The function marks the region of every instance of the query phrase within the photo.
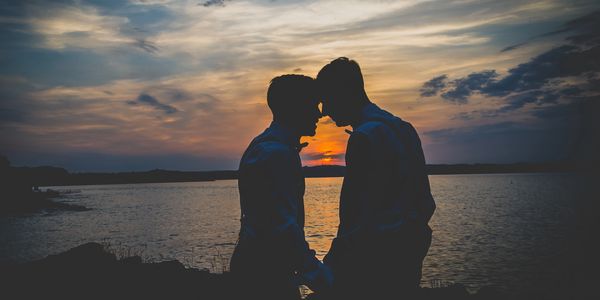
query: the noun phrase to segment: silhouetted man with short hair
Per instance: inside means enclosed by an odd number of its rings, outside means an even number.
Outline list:
[[[319,102],[316,83],[312,78],[300,75],[282,75],[272,80],[267,93],[267,102],[273,114],[273,120],[270,127],[252,141],[243,155],[239,168],[239,188],[241,209],[242,213],[239,240],[231,260],[231,271],[242,284],[241,295],[247,299],[300,299],[298,284],[306,284],[314,290],[320,290],[330,285],[332,280],[331,271],[319,261],[305,240],[304,227],[304,207],[303,200],[305,185],[299,152],[303,145],[299,144],[301,136],[314,136],[318,120],[321,116],[318,106]]]
[[[353,129],[348,142],[346,156],[346,173],[343,183],[340,201],[340,222],[337,235],[324,262],[332,267],[335,276],[334,291],[339,299],[381,299],[405,297],[414,295],[420,283],[422,262],[430,246],[431,232],[428,223],[435,209],[425,168],[425,161],[419,138],[415,129],[408,123],[380,108],[370,101],[364,89],[363,79],[359,65],[355,61],[340,57],[322,68],[317,77],[322,93],[323,115],[329,115],[338,127],[351,125]]]

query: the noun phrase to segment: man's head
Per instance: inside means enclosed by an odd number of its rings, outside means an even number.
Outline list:
[[[321,115],[321,113],[318,107],[319,103],[318,91],[316,81],[312,78],[305,75],[284,75],[273,78],[268,89],[267,96],[268,105],[272,111],[274,120],[292,129],[298,134],[302,136],[314,136],[316,132],[316,125]]]
[[[362,108],[366,104],[370,102],[364,89],[364,84],[362,74],[358,63],[345,57],[341,57],[334,60],[322,68],[316,77],[320,88],[323,104],[323,115],[328,115],[335,121],[337,126],[347,126],[357,119]]]

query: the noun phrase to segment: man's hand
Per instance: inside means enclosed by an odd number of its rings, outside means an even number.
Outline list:
[[[332,287],[334,279],[333,273],[330,267],[327,266],[317,260],[317,266],[311,270],[298,274],[300,278],[300,284],[303,284],[307,286],[312,290],[316,292],[324,291]]]

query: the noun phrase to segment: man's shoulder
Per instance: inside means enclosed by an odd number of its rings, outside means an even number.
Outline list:
[[[267,161],[281,161],[293,158],[294,153],[289,145],[274,139],[261,139],[257,140],[255,139],[248,148],[246,157],[241,163],[253,163]]]
[[[414,128],[411,123],[403,119],[385,111],[382,111],[386,114],[381,114],[369,116],[362,124],[355,129],[355,131],[359,131],[368,134],[370,134],[382,128],[387,128],[395,130],[410,130]]]
[[[275,140],[268,141],[264,141],[258,144],[260,151],[271,158],[278,158],[290,156],[297,153],[293,151],[292,147],[282,142]]]
[[[394,116],[390,116],[383,118],[376,118],[370,119],[363,123],[355,129],[351,137],[356,136],[356,138],[365,137],[364,140],[368,140],[372,144],[378,145],[382,143],[386,143],[390,141],[395,141],[392,143],[412,143],[418,141],[418,135],[415,129],[410,122],[405,121],[398,117]]]
[[[355,127],[354,133],[371,137],[378,135],[382,132],[392,132],[395,130],[405,127],[403,123],[407,123],[399,118],[385,118],[387,119],[379,118],[374,118],[366,121],[356,128]]]

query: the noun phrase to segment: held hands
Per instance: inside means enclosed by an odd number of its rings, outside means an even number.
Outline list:
[[[326,290],[332,287],[334,279],[333,273],[330,267],[326,266],[321,262],[318,259],[314,258],[311,268],[305,270],[304,272],[298,273],[298,278],[299,284],[303,284],[309,287],[312,291],[318,292]]]
[[[312,290],[316,292],[319,291],[323,291],[329,289],[333,286],[334,278],[333,273],[330,267],[321,263],[319,265],[319,271],[312,285],[308,285]]]

